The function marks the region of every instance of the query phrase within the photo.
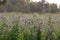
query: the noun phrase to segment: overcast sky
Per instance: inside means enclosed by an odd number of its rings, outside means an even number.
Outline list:
[[[58,6],[60,4],[60,0],[45,0],[48,1],[50,3],[57,3]],[[37,2],[42,0],[34,0],[32,1],[37,1]]]

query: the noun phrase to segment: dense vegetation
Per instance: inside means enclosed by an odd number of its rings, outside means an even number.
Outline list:
[[[55,13],[60,11],[60,7],[58,8],[57,4],[51,3],[46,2],[45,0],[41,0],[40,2],[30,2],[30,0],[6,0],[2,2],[0,2],[0,12],[24,12],[22,13],[27,12],[25,13],[31,12],[29,13],[33,12],[31,13],[36,12],[43,13],[41,12],[46,13]]]
[[[3,15],[4,16],[0,16],[0,40],[60,40],[60,30],[59,32],[60,28],[60,25],[59,27],[60,21],[59,17],[60,15],[60,14],[55,15],[57,14],[44,14],[46,15],[40,14],[24,14],[16,13],[18,14],[14,13],[9,13],[11,14],[6,13],[4,14]],[[1,15],[3,14],[0,14]]]
[[[52,4],[49,3],[44,0],[42,0],[39,2],[30,2],[30,0],[0,0],[0,12],[4,12],[5,13],[0,13],[0,40],[60,40],[60,14],[48,14],[51,13],[59,13],[60,9],[60,7],[58,8],[57,4],[52,3]],[[42,14],[44,13],[49,13],[47,14]],[[7,12],[9,13],[6,13]]]

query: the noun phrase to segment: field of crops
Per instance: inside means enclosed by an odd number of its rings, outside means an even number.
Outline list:
[[[19,13],[0,13],[0,40],[60,40],[60,14],[39,14],[35,13],[33,14],[29,14],[23,13],[25,14]]]

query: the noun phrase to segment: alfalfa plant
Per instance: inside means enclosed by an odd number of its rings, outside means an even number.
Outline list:
[[[57,40],[60,40],[60,31],[58,31],[56,32]]]
[[[41,36],[42,32],[42,27],[41,29],[42,26],[42,22],[38,24],[37,33],[37,40],[41,40],[42,34]]]
[[[18,40],[19,30],[18,21],[16,20],[17,21],[13,20],[12,25],[12,27],[10,32],[8,36],[8,40]]]
[[[37,34],[36,36],[37,32],[36,33],[37,29],[37,26],[33,25],[35,26],[30,26],[32,27],[28,29],[30,30],[29,40],[37,40]]]
[[[30,40],[31,39],[30,36],[33,37],[30,35],[31,33],[29,29],[29,26],[23,26],[25,27],[23,31],[23,37],[24,35],[23,40]],[[32,31],[33,31],[33,30],[32,29]]]
[[[26,30],[24,33],[23,31],[24,40],[28,40],[29,34]]]
[[[54,29],[53,24],[51,18],[52,20],[51,16],[47,17],[49,18],[48,21],[48,28],[46,36],[46,40],[55,40]]]
[[[7,40],[8,36],[7,38],[8,34],[8,31],[7,26],[5,22],[5,19],[3,17],[2,20],[0,22],[0,40]]]

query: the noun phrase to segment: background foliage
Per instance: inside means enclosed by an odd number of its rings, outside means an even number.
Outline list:
[[[60,7],[58,8],[57,4],[51,3],[49,3],[44,0],[45,1],[42,0],[38,2],[30,2],[30,0],[6,0],[5,4],[1,3],[3,4],[0,4],[0,12],[20,12],[30,13],[33,12],[31,13],[36,12],[40,13],[38,12],[42,13],[40,12],[47,13],[54,13],[59,12],[60,8]]]

